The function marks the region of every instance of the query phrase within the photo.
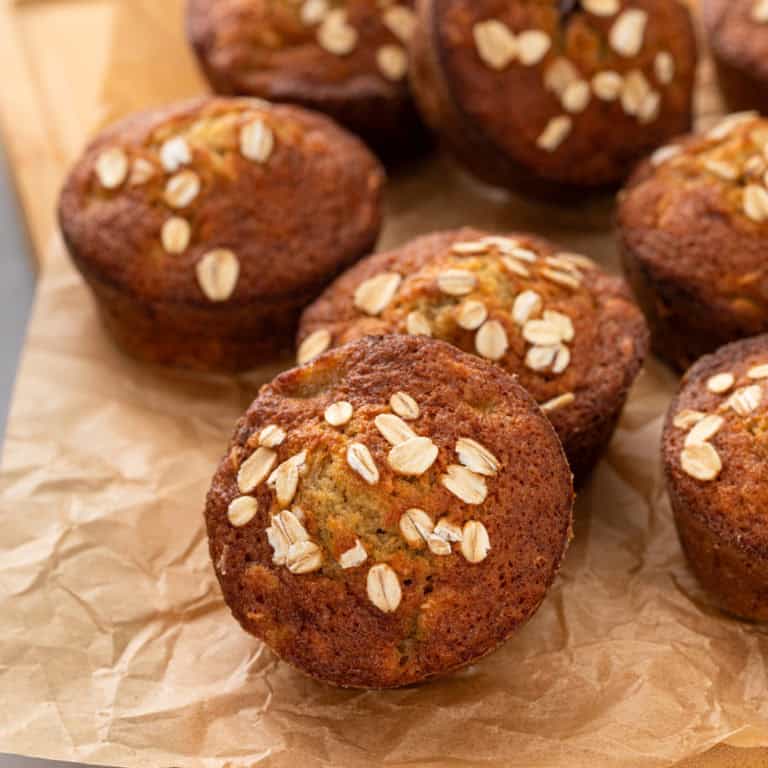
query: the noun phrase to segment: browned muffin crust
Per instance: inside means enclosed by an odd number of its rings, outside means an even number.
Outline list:
[[[561,252],[554,244],[532,235],[515,233],[502,237],[468,229],[423,236],[396,250],[368,257],[337,279],[303,315],[298,336],[300,363],[329,347],[371,334],[428,334],[493,361],[519,377],[520,382],[545,409],[563,443],[578,484],[584,480],[609,441],[631,385],[641,366],[648,347],[648,334],[641,314],[634,305],[622,280],[603,274],[589,258]]]
[[[758,109],[764,113],[768,112],[768,3],[764,0],[701,0],[702,17],[716,64],[721,88],[728,104],[733,110]]]
[[[227,603],[244,628],[266,642],[282,658],[315,678],[342,686],[386,688],[419,682],[473,662],[496,648],[536,612],[556,574],[571,535],[573,493],[571,475],[555,433],[530,396],[504,371],[439,341],[398,336],[369,338],[334,350],[303,367],[284,373],[264,388],[237,426],[229,454],[221,463],[208,496],[206,518],[212,558]]]
[[[94,292],[104,323],[124,350],[140,360],[206,370],[239,371],[273,358],[290,347],[300,311],[338,272],[372,248],[379,232],[383,170],[363,145],[326,118],[295,107],[275,106],[258,100],[216,98],[196,101],[135,115],[103,132],[85,151],[65,183],[59,203],[59,223],[72,258]]]
[[[692,568],[703,585],[718,601],[725,610],[742,617],[762,621],[768,620],[768,426],[768,336],[764,335],[731,344],[700,360],[685,376],[679,395],[672,403],[665,426],[662,449],[668,488],[682,545]]]
[[[373,0],[187,0],[187,32],[203,70],[215,91],[225,94],[246,95],[299,104],[326,113],[362,137],[389,162],[407,158],[426,147],[429,141],[413,104],[407,84],[408,59],[405,48],[414,28],[413,0],[382,2]]]
[[[640,166],[620,198],[618,224],[625,270],[650,324],[654,352],[680,370],[727,342],[768,331],[768,265],[765,254],[768,243],[768,155],[768,121],[747,113],[728,117],[705,134],[689,136],[661,149]]]
[[[530,194],[571,196],[622,181],[638,159],[655,147],[690,128],[697,47],[688,10],[675,0],[586,0],[567,2],[560,0],[418,0],[419,24],[412,42],[412,82],[417,101],[428,123],[439,133],[459,160],[482,179]]]

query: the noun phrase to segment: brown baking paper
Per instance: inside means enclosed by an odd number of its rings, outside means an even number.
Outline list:
[[[487,766],[491,768],[665,767],[686,758],[685,767],[768,766],[768,630],[724,617],[711,606],[684,564],[661,479],[658,448],[662,415],[677,384],[673,376],[653,360],[639,379],[611,449],[578,501],[576,538],[552,592],[534,619],[496,654],[464,672],[426,686],[391,692],[345,692],[307,680],[239,629],[223,604],[207,552],[201,513],[207,484],[236,419],[274,369],[239,378],[203,377],[142,367],[121,356],[101,331],[89,295],[55,241],[48,253],[10,420],[1,482],[0,571],[0,751],[118,765],[229,768],[245,766]],[[495,230],[536,229],[616,270],[610,202],[568,212],[529,204],[476,185],[442,158],[432,158],[394,177],[388,195],[384,248],[431,229],[470,224]],[[180,0],[128,0],[113,4],[113,38],[99,110],[104,119],[201,91],[202,87],[182,38]],[[717,107],[706,71],[699,111],[711,112]],[[692,757],[729,738],[700,760]]]

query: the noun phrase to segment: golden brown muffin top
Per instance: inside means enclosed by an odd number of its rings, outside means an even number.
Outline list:
[[[709,34],[709,40],[718,55],[732,65],[748,71],[759,78],[768,78],[768,0],[702,0],[701,5],[702,18]]]
[[[380,194],[384,178],[380,165],[362,144],[326,118],[295,107],[274,105],[258,100],[213,98],[195,101],[129,117],[98,136],[73,168],[62,192],[59,213],[63,234],[77,263],[89,273],[146,301],[163,300],[199,304],[215,302],[246,303],[255,299],[278,299],[319,286],[374,240],[380,224]]]
[[[703,358],[691,368],[684,378],[680,393],[671,405],[665,429],[663,450],[667,475],[676,493],[682,498],[691,514],[739,548],[753,551],[763,557],[768,557],[768,429],[768,335],[726,345],[716,353]]]
[[[688,10],[676,0],[515,0],[426,0],[425,21],[434,25],[441,61],[450,90],[460,107],[495,145],[542,176],[572,182],[603,183],[625,175],[621,170],[639,154],[688,129],[696,61],[696,43]]]
[[[636,376],[647,349],[647,329],[622,280],[605,274],[587,257],[561,251],[553,243],[527,234],[492,235],[468,228],[421,237],[396,250],[367,257],[335,281],[303,315],[299,335],[299,362],[304,362],[328,348],[370,334],[392,333],[433,336],[496,363],[515,375],[548,414],[561,436],[580,433],[602,408],[612,409]]]
[[[414,27],[413,0],[324,0],[190,0],[188,7],[188,24],[192,41],[215,82],[226,82],[231,91],[284,95],[293,92],[298,94],[310,86],[326,98],[349,97],[356,91],[399,92],[404,86],[408,65],[405,48]]]
[[[655,152],[638,170],[621,197],[619,221],[625,243],[655,279],[680,284],[713,309],[734,316],[758,330],[768,318],[768,262],[764,256],[768,238],[768,120],[753,113],[740,113],[729,116],[707,132],[686,137]]]
[[[537,609],[555,575],[569,540],[573,497],[571,475],[554,432],[527,393],[502,370],[443,343],[422,338],[392,336],[366,339],[334,350],[303,367],[285,373],[264,388],[237,427],[230,451],[213,480],[206,511],[212,556],[227,602],[244,627],[266,641],[279,655],[315,677],[345,686],[386,687],[408,684],[461,666],[493,650]]]

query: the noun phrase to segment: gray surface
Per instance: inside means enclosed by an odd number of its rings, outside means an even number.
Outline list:
[[[17,366],[34,290],[34,278],[30,267],[31,261],[28,242],[15,196],[8,177],[6,161],[0,145],[0,436],[4,436],[8,408],[11,399]],[[73,764],[32,759],[0,754],[0,768],[73,768]]]

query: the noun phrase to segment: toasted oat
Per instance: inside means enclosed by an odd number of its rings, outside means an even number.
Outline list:
[[[677,428],[687,430],[691,428],[703,420],[706,416],[704,412],[689,409],[685,409],[676,414],[673,420],[673,425]]]
[[[768,23],[768,0],[753,0],[750,14],[751,18],[754,22],[762,24],[764,23]]]
[[[681,145],[667,145],[659,148],[652,154],[650,159],[653,166],[657,167],[674,158],[680,155],[683,151]]]
[[[562,374],[567,369],[571,362],[571,353],[569,348],[561,343],[557,349],[554,361],[552,365],[552,372],[557,375]]]
[[[743,204],[744,212],[748,218],[759,223],[768,219],[768,191],[765,187],[755,184],[750,184],[744,189]]]
[[[576,290],[581,286],[581,279],[572,274],[549,268],[546,268],[541,270],[541,276],[553,283]]]
[[[483,240],[477,240],[475,241],[468,241],[456,242],[451,246],[451,250],[458,255],[477,255],[486,253],[489,249],[488,244]]]
[[[286,566],[290,572],[299,575],[313,572],[321,568],[323,563],[323,559],[322,552],[316,544],[310,541],[300,541],[290,546],[286,556]]]
[[[448,556],[452,554],[452,546],[450,542],[434,533],[433,533],[428,536],[427,543],[430,552],[438,556]]]
[[[561,101],[562,106],[565,111],[572,114],[578,114],[584,111],[589,104],[591,97],[591,90],[588,81],[580,79],[571,83],[562,94]]]
[[[686,447],[707,442],[719,432],[725,422],[723,418],[717,415],[707,415],[693,427],[686,437],[685,442]]]
[[[377,316],[391,303],[402,281],[401,275],[394,273],[382,273],[366,280],[357,287],[354,296],[354,304],[356,308],[372,316]]]
[[[353,547],[341,554],[339,558],[339,563],[343,570],[349,569],[357,567],[363,564],[368,558],[368,553],[358,538]]]
[[[271,523],[265,532],[269,543],[273,551],[273,562],[277,565],[285,565],[288,554],[291,546],[300,542],[309,541],[309,536],[300,518],[299,510],[283,510],[271,517]]]
[[[656,120],[660,114],[661,104],[661,94],[657,91],[651,91],[643,100],[637,114],[638,120],[643,124],[648,124]]]
[[[500,462],[489,450],[479,443],[469,438],[459,438],[456,443],[455,450],[459,459],[460,463],[472,471],[480,475],[491,476],[495,475],[500,469]]]
[[[538,64],[546,55],[549,51],[552,45],[551,38],[547,34],[540,30],[533,29],[521,32],[517,37],[517,51],[518,57],[521,63],[526,66],[532,66]]]
[[[227,249],[216,249],[205,254],[196,265],[197,280],[202,291],[208,299],[214,302],[222,302],[230,299],[236,288],[240,272],[240,265],[237,256],[231,251]]]
[[[538,254],[531,249],[522,247],[516,245],[516,246],[508,248],[503,251],[506,255],[510,256],[514,259],[530,263],[536,263],[538,260]]]
[[[353,408],[352,404],[346,401],[340,401],[330,405],[325,409],[324,416],[325,421],[332,426],[336,427],[345,425],[351,420],[353,413]]]
[[[282,444],[286,437],[286,432],[277,425],[271,424],[262,429],[259,435],[259,445],[269,448],[273,448]]]
[[[139,186],[148,182],[155,174],[155,168],[151,162],[143,158],[136,158],[133,162],[130,173],[129,184],[132,186]]]
[[[747,374],[750,379],[757,380],[768,378],[768,364],[760,364],[762,365],[755,366],[750,369]]]
[[[562,341],[562,329],[556,323],[543,319],[534,319],[526,322],[522,329],[522,333],[525,340],[531,344],[538,346],[556,346]]]
[[[763,156],[759,155],[753,155],[744,162],[742,169],[742,173],[746,178],[760,182],[764,182],[764,179],[762,178],[768,169],[768,164]]]
[[[190,170],[185,170],[171,177],[168,181],[165,188],[164,197],[167,204],[172,207],[178,209],[184,208],[191,204],[197,197],[201,188],[201,184],[199,176],[194,172]]]
[[[367,447],[360,443],[353,443],[348,446],[346,457],[348,465],[370,485],[374,485],[378,483],[380,478],[379,471],[371,454]]]
[[[463,538],[463,531],[459,526],[444,518],[436,524],[433,532],[428,539],[428,547],[432,553],[441,556],[446,556],[452,554],[452,544],[461,542]]]
[[[254,518],[258,511],[258,502],[254,497],[248,496],[242,496],[235,499],[229,504],[228,511],[228,519],[232,526],[237,527],[242,527],[248,524]]]
[[[396,573],[388,564],[377,564],[370,569],[367,576],[367,595],[371,602],[380,610],[385,613],[391,613],[397,610],[402,599],[402,590]]]
[[[571,318],[567,315],[558,311],[546,310],[543,314],[543,320],[548,323],[557,328],[560,334],[560,340],[569,343],[575,338],[575,330]]]
[[[325,50],[334,55],[341,56],[349,54],[356,48],[359,36],[355,28],[348,23],[348,16],[345,9],[333,9],[327,13],[317,31],[317,43]]]
[[[274,133],[267,123],[260,119],[256,119],[242,127],[240,134],[240,152],[247,159],[260,164],[266,163],[274,150],[275,142]]]
[[[305,0],[301,7],[300,16],[302,23],[306,26],[314,26],[322,22],[329,11],[330,7],[328,0]]]
[[[548,67],[544,75],[544,84],[547,89],[560,96],[571,83],[578,80],[582,77],[579,72],[569,59],[564,57],[558,57]]]
[[[409,426],[397,415],[388,413],[378,414],[374,421],[376,427],[379,432],[391,445],[395,446],[400,444],[417,436]]]
[[[726,138],[738,127],[759,118],[759,112],[751,110],[731,114],[725,117],[706,133],[706,137],[712,140],[718,141]]]
[[[581,254],[572,252],[560,252],[548,259],[548,263],[560,266],[570,265],[571,269],[579,275],[581,270],[592,270],[596,268],[596,263],[590,258]]]
[[[406,511],[401,517],[399,523],[399,527],[402,534],[409,546],[416,548],[423,548],[434,528],[434,523],[430,517],[424,510],[413,508]]]
[[[725,161],[714,159],[708,159],[703,161],[702,166],[709,172],[726,181],[735,181],[740,175],[740,170],[734,165]]]
[[[493,69],[498,70],[503,70],[517,57],[518,49],[517,39],[513,32],[503,23],[495,19],[491,19],[474,24],[473,37],[478,54],[483,62]]]
[[[739,415],[743,417],[749,416],[752,413],[761,405],[763,394],[760,384],[755,384],[736,390],[727,401],[727,405]]]
[[[160,149],[160,158],[163,168],[170,173],[174,173],[181,167],[190,163],[192,159],[191,150],[187,141],[182,137],[174,137],[164,142]]]
[[[603,101],[610,102],[614,101],[618,98],[622,91],[624,83],[623,77],[617,72],[608,70],[595,74],[591,82],[592,89],[596,97]]]
[[[294,499],[298,487],[299,477],[299,471],[305,464],[307,452],[303,451],[298,454],[281,463],[270,475],[267,482],[270,487],[275,487],[277,501],[280,507],[288,507]]]
[[[458,307],[457,316],[457,322],[460,327],[466,330],[476,330],[486,321],[488,314],[485,304],[479,301],[470,300],[464,302]]]
[[[326,329],[320,329],[307,336],[299,346],[297,354],[297,362],[300,366],[318,357],[330,347],[332,339],[331,333]]]
[[[379,48],[376,55],[377,65],[382,75],[389,80],[395,82],[402,80],[406,76],[408,69],[408,58],[404,49],[399,45],[384,45]]]
[[[427,318],[424,314],[418,311],[411,311],[406,318],[406,329],[409,335],[415,335],[432,336],[432,332],[431,327]]]
[[[729,372],[725,372],[723,373],[717,374],[709,378],[706,383],[706,386],[709,391],[715,394],[723,394],[728,391],[734,386],[735,378],[733,374]]]
[[[666,85],[672,82],[674,78],[676,70],[675,60],[671,53],[667,51],[659,51],[654,60],[654,70],[657,80],[662,84]]]
[[[641,70],[637,69],[633,69],[625,76],[621,94],[621,101],[624,111],[629,115],[635,116],[639,115],[645,101],[652,92],[652,87]]]
[[[277,455],[274,450],[264,447],[260,447],[240,466],[237,477],[237,484],[240,491],[244,494],[250,493],[264,481],[271,471],[277,459]]]
[[[444,293],[451,296],[462,296],[471,292],[475,287],[477,283],[477,277],[471,272],[466,270],[456,269],[449,269],[439,274],[437,278],[438,287]]]
[[[487,529],[481,522],[472,520],[464,524],[461,546],[461,551],[467,561],[474,564],[481,562],[486,558],[491,548],[490,541]]]
[[[487,487],[483,477],[460,465],[450,465],[447,469],[445,474],[441,476],[441,483],[448,491],[464,502],[471,505],[481,505],[487,497]]]
[[[613,24],[609,36],[609,42],[614,51],[621,56],[629,58],[637,56],[643,46],[648,17],[647,12],[639,9],[628,9],[623,11]]]
[[[515,299],[512,310],[512,316],[515,323],[521,326],[525,325],[530,319],[535,317],[541,312],[543,304],[541,296],[536,292],[532,290],[526,290],[519,294]]]
[[[701,443],[685,447],[681,453],[681,465],[684,472],[695,479],[706,481],[714,480],[722,470],[722,463],[719,455],[713,446],[708,443]]]
[[[416,14],[409,8],[402,5],[392,5],[384,10],[382,17],[383,23],[390,31],[394,35],[403,43],[408,43],[411,39],[417,23]]]
[[[524,278],[530,277],[530,272],[526,266],[516,259],[510,256],[506,255],[502,257],[502,263],[507,270],[512,273]]]
[[[557,347],[553,346],[532,346],[526,354],[525,363],[528,368],[536,372],[542,372],[547,370],[552,367],[555,361],[557,353]]]
[[[96,174],[102,187],[109,190],[115,189],[122,185],[127,176],[128,170],[128,158],[126,154],[122,149],[116,147],[103,151],[96,159],[95,168]]]
[[[582,0],[582,7],[588,12],[598,16],[611,16],[616,14],[620,9],[620,0]]]
[[[161,233],[161,241],[166,252],[170,254],[179,254],[184,252],[188,248],[191,238],[191,226],[185,219],[178,217],[172,217],[164,223]]]
[[[406,392],[400,391],[393,394],[390,399],[390,406],[397,415],[406,420],[414,420],[419,418],[420,410],[416,401]]]
[[[395,472],[401,475],[414,477],[419,476],[427,472],[437,459],[438,453],[438,448],[429,438],[416,436],[395,445],[388,454],[388,463]]]
[[[505,355],[509,346],[508,337],[503,325],[499,322],[494,320],[489,320],[483,324],[476,334],[475,341],[475,349],[480,356],[493,361],[501,360]]]
[[[546,413],[554,412],[575,402],[576,398],[574,393],[568,392],[552,399],[540,405],[541,410]]]
[[[570,117],[563,115],[551,119],[537,140],[537,146],[541,149],[550,152],[556,151],[565,140],[571,132],[573,123]]]

